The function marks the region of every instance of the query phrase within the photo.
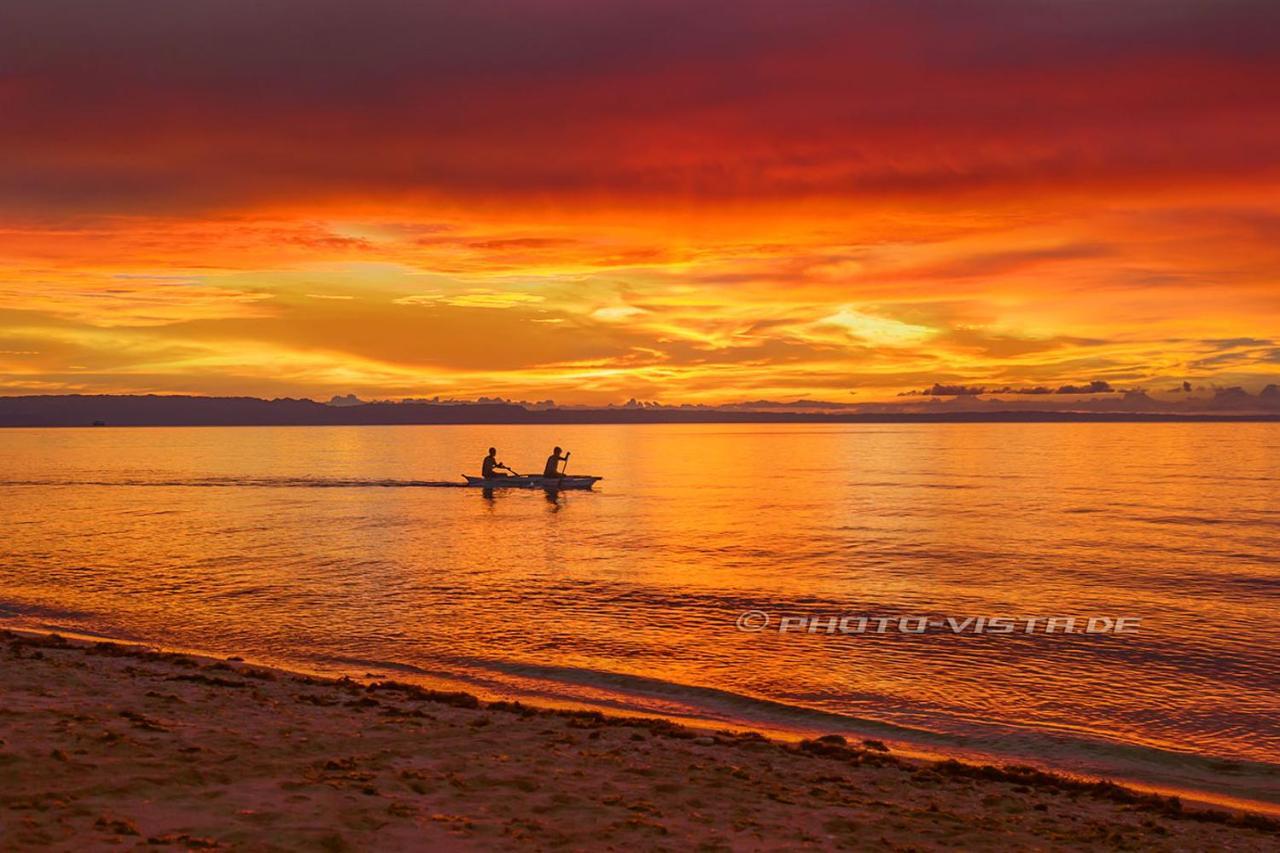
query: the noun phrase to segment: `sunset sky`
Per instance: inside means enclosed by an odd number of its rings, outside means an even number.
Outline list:
[[[1101,381],[1160,394],[1177,385],[1260,387],[1280,380],[1280,4],[1272,0],[858,0],[843,2],[264,0],[6,0],[0,7],[0,394],[140,392],[370,398],[499,396],[568,402],[889,399],[936,383],[1020,387]]]

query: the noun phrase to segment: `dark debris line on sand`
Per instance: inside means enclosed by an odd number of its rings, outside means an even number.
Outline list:
[[[393,682],[314,678],[245,664],[104,643],[0,632],[0,848],[11,850],[102,846],[266,849],[579,848],[730,849],[839,848],[940,849],[1200,849],[1273,850],[1280,846],[1280,822],[1263,816],[1184,808],[1178,799],[1138,793],[1107,782],[1085,782],[1025,768],[900,760],[876,740],[854,745],[838,734],[789,745],[749,733],[699,731],[660,719],[614,717],[591,711],[548,710]]]

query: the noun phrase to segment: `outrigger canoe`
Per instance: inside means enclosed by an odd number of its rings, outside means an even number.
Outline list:
[[[487,488],[532,488],[552,490],[565,490],[570,489],[589,490],[603,477],[595,476],[568,476],[557,478],[552,478],[537,476],[512,476],[492,479],[463,475],[468,486]]]

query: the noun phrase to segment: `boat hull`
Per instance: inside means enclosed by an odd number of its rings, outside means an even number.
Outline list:
[[[521,488],[554,490],[590,490],[601,477],[593,476],[570,476],[559,478],[548,478],[537,476],[525,476],[488,479],[463,475],[468,486],[487,488]]]

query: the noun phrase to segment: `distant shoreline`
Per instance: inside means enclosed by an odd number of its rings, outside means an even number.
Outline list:
[[[502,425],[525,426],[554,425],[616,425],[841,424],[918,424],[1075,423],[1280,423],[1280,415],[1155,415],[1133,414],[1098,415],[1063,413],[1026,414],[1020,413],[995,413],[969,416],[941,415],[852,415],[825,417],[717,416],[698,418],[655,418],[647,419],[567,416],[551,418],[497,420],[493,419],[387,420],[349,420],[328,422],[250,421],[223,422],[210,420],[136,422],[70,423],[18,423],[0,422],[0,429],[61,429],[199,427],[323,427],[346,426],[467,426]]]
[[[329,423],[261,422],[157,422],[151,423],[49,424],[0,423],[0,429],[13,430],[30,429],[70,430],[104,428],[131,428],[314,427],[372,426],[544,426],[549,425],[584,426],[709,425],[757,424],[834,425],[882,424],[997,424],[1096,423],[1280,423],[1280,416],[1268,415],[1246,416],[1084,416],[1004,417],[986,415],[972,418],[940,417],[869,416],[822,419],[797,418],[791,419],[755,418],[739,419],[672,419],[660,420],[556,419],[520,421],[515,420],[381,421],[353,421]]]
[[[337,406],[300,399],[265,400],[245,397],[69,395],[51,396],[0,397],[0,427],[19,428],[89,427],[306,426],[484,425],[770,424],[1066,423],[1280,423],[1280,412],[1195,412],[1021,411],[1017,410],[912,412],[855,411],[774,411],[681,407],[535,408],[504,402],[458,403],[371,403]]]

